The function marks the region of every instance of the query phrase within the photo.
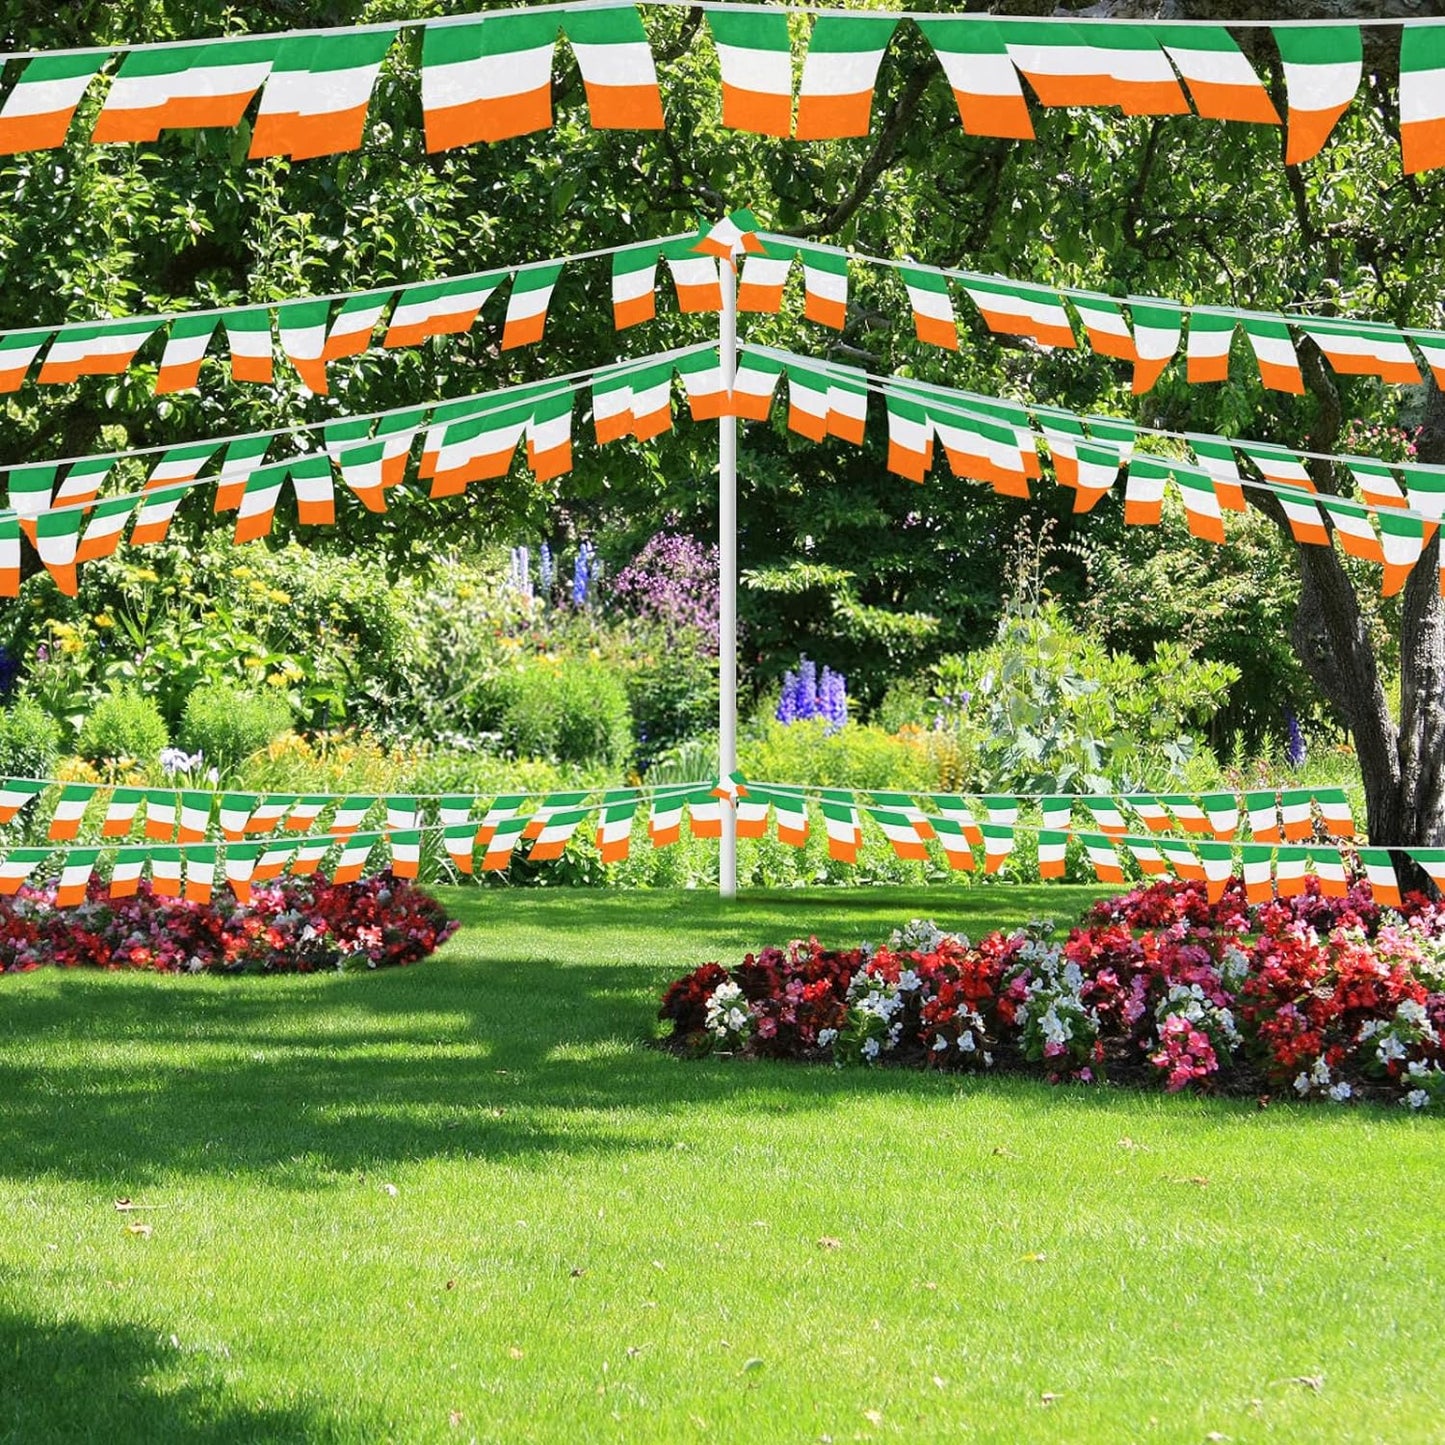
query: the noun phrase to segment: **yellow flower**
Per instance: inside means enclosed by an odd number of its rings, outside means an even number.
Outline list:
[[[243,665],[247,668],[253,670],[258,670],[265,667],[266,663],[264,658],[256,655],[251,655],[244,658]]]
[[[286,604],[290,603],[292,599],[290,594],[278,589],[268,589],[268,596],[271,601],[278,604]]]
[[[62,638],[60,645],[61,651],[67,654],[76,654],[84,651],[84,644],[81,639],[73,635],[69,635]]]
[[[114,627],[115,623],[113,618],[104,612],[96,616],[93,620],[96,627],[103,629],[108,629]]]
[[[267,676],[266,681],[269,686],[279,688],[287,686],[288,680],[284,673],[278,672],[273,672]]]

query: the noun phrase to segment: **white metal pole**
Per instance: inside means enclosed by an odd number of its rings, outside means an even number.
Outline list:
[[[724,414],[719,423],[719,778],[726,780],[736,769],[737,697],[737,521],[736,510],[737,424],[735,416]],[[721,387],[730,404],[736,365],[736,277],[731,260],[724,259],[719,266],[722,295],[720,335]],[[719,894],[722,899],[735,898],[737,883],[736,808],[724,801],[721,811]]]

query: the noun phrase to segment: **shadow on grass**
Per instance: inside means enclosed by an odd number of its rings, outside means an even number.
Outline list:
[[[239,1405],[230,1398],[218,1363],[180,1350],[166,1337],[132,1324],[98,1324],[40,1319],[20,1313],[12,1300],[0,1309],[0,1445],[63,1445],[67,1442],[144,1442],[149,1445],[250,1445],[256,1442],[327,1442],[340,1438],[323,1414],[301,1407],[268,1408]]]
[[[1262,1116],[1244,1101],[1162,1100],[1116,1090],[1050,1086],[1030,1079],[946,1076],[909,1070],[849,1070],[716,1059],[689,1061],[647,1048],[662,978],[658,963],[565,963],[549,958],[488,961],[474,934],[467,959],[362,978],[248,981],[63,978],[61,987],[20,990],[5,999],[0,1026],[0,1177],[85,1179],[130,1194],[163,1174],[264,1173],[273,1185],[306,1188],[393,1161],[447,1157],[543,1163],[557,1153],[650,1152],[672,1147],[673,1131],[697,1105],[763,1114],[831,1110],[868,1096],[947,1100],[960,1095],[1016,1101],[1037,1112],[1170,1110],[1181,1128],[1247,1127],[1270,1133],[1299,1127],[1304,1111],[1274,1110]],[[1372,1122],[1394,1121],[1395,1115],[1371,1109]]]

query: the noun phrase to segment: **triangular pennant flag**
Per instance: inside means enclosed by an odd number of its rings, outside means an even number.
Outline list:
[[[689,789],[674,787],[654,790],[650,798],[648,824],[649,840],[655,849],[680,842],[683,808]]]
[[[289,37],[279,42],[252,133],[250,157],[288,156],[300,159],[336,154],[359,149],[372,90],[383,60],[397,32],[393,26]]]
[[[1256,363],[1262,384],[1268,388],[1297,395],[1304,395],[1305,387],[1289,326],[1281,319],[1252,313],[1242,313],[1243,328],[1256,357]]]
[[[976,866],[971,842],[965,832],[963,825],[954,819],[940,816],[931,820],[935,835],[942,847],[950,870],[972,872]]]
[[[636,5],[622,4],[562,11],[562,25],[582,75],[592,127],[600,129],[663,129],[665,124],[653,54]]]
[[[1273,849],[1268,846],[1253,844],[1242,844],[1239,850],[1242,861],[1242,872],[1247,902],[1257,905],[1269,902],[1273,896]]]
[[[816,14],[802,73],[795,134],[800,141],[868,135],[874,88],[881,61],[898,22],[895,16],[862,15],[856,12],[828,12]]]
[[[113,855],[108,890],[108,896],[113,900],[137,895],[140,880],[150,857],[150,850],[142,846],[124,846],[116,849]]]
[[[1202,841],[1197,844],[1198,854],[1202,862],[1206,885],[1206,896],[1210,902],[1217,902],[1222,897],[1233,870],[1233,849],[1229,843]]]
[[[1405,850],[1408,856],[1429,875],[1438,888],[1445,889],[1445,848],[1412,848]]]
[[[728,128],[784,138],[791,134],[793,74],[788,14],[763,7],[749,7],[730,10],[709,9],[704,12],[719,61],[722,96],[722,124]]]
[[[510,865],[513,853],[526,828],[527,820],[519,817],[505,817],[498,821],[491,835],[485,842],[485,850],[482,866],[484,871],[503,871]]]
[[[84,902],[95,865],[99,857],[99,849],[93,848],[72,849],[65,856],[57,886],[55,901],[58,907],[78,906]]]
[[[730,405],[732,414],[743,419],[766,420],[770,414],[773,397],[782,369],[782,362],[745,348],[736,367]]]
[[[985,874],[992,876],[998,874],[1015,846],[1015,834],[1012,826],[984,822],[980,827],[984,842],[985,852]]]
[[[1198,835],[1207,835],[1213,832],[1210,820],[1195,799],[1187,795],[1160,795],[1156,801],[1168,808],[1178,825],[1187,833]]]
[[[413,828],[390,832],[388,836],[392,856],[391,871],[395,877],[414,880],[419,876],[422,839],[422,831]]]
[[[585,808],[574,808],[552,812],[537,835],[528,857],[531,862],[551,861],[561,857],[566,846],[581,824],[591,816],[593,810]]]
[[[1416,22],[1403,25],[1399,57],[1399,115],[1403,170],[1410,175],[1445,164],[1445,22]]]
[[[58,148],[63,145],[72,118],[91,81],[111,59],[110,52],[90,51],[78,54],[39,55],[29,61],[0,108],[0,155]]]
[[[1171,870],[1184,881],[1205,882],[1205,870],[1188,842],[1161,835],[1156,840],[1157,847]]]
[[[1277,893],[1282,898],[1299,896],[1305,892],[1306,881],[1307,849],[1299,846],[1280,846],[1276,851],[1275,879]]]
[[[820,803],[824,818],[830,859],[851,864],[855,863],[863,840],[859,812],[852,794],[844,790],[822,789]]]
[[[1228,380],[1232,343],[1240,319],[1239,314],[1205,308],[1193,308],[1189,314],[1189,326],[1186,352],[1188,381],[1192,383],[1224,382]]]
[[[1158,525],[1161,520],[1166,481],[1172,474],[1173,468],[1167,460],[1151,455],[1136,453],[1130,460],[1126,479],[1125,502],[1125,523],[1131,525]]]
[[[1237,459],[1233,447],[1222,438],[1187,434],[1187,439],[1202,469],[1212,480],[1219,506],[1225,510],[1244,512],[1246,507]]]
[[[179,841],[183,843],[204,841],[208,830],[215,797],[213,793],[198,791],[183,791],[180,795],[179,828]]]
[[[325,362],[361,354],[369,349],[374,331],[383,313],[397,295],[395,288],[359,293],[344,297],[331,322],[326,338],[323,358]]]
[[[807,844],[810,824],[806,797],[800,792],[773,789],[770,793],[774,809],[774,816],[778,842],[800,849]]]
[[[117,375],[125,372],[142,346],[159,331],[163,323],[159,317],[127,319],[66,327],[57,332],[46,353],[37,378],[39,384],[66,384],[84,376]]]
[[[1307,858],[1314,870],[1323,896],[1340,898],[1348,896],[1349,884],[1344,859],[1339,850],[1319,847],[1307,847]]]
[[[182,896],[182,879],[183,855],[179,847],[161,846],[149,849],[149,859],[151,870],[152,886],[156,894],[162,897],[177,899]]]
[[[1133,340],[1136,359],[1132,387],[1134,394],[1142,394],[1150,390],[1177,354],[1182,335],[1183,309],[1176,303],[1147,298],[1130,297],[1128,303],[1133,329]]]
[[[1074,348],[1076,343],[1071,323],[1059,292],[1030,283],[970,274],[961,279],[961,285],[978,307],[989,329],[995,333],[1028,337],[1047,347]]]
[[[328,394],[328,385],[325,358],[331,303],[323,299],[283,303],[278,310],[278,323],[281,348],[309,390],[318,395]]]
[[[8,848],[0,859],[0,896],[13,896],[19,891],[40,864],[49,860],[53,855],[50,849],[42,848],[22,848]]]
[[[928,855],[926,845],[909,816],[904,812],[885,807],[872,806],[866,809],[867,815],[880,829],[898,857],[907,860],[926,860]]]
[[[686,797],[691,836],[698,838],[713,838],[721,836],[721,804],[712,789],[704,787],[689,792]]]
[[[1088,292],[1064,291],[1064,295],[1072,305],[1084,326],[1091,347],[1097,354],[1134,363],[1139,360],[1133,336],[1124,315],[1124,302],[1117,298]]]
[[[247,824],[259,800],[255,794],[226,793],[220,796],[218,807],[218,821],[224,839],[228,841],[240,841],[244,836]],[[128,822],[123,832],[129,832]]]
[[[113,79],[93,131],[93,142],[156,141],[162,130],[236,126],[269,72],[278,41],[264,37],[140,48],[127,53]]]
[[[185,881],[184,896],[186,901],[198,905],[208,905],[211,901],[214,883],[218,849],[215,844],[198,844],[184,850]]]
[[[740,252],[752,254],[765,252],[765,242],[756,234],[759,228],[756,218],[750,210],[740,207],[714,223],[701,222],[693,249],[700,253],[730,261]]]
[[[41,780],[11,779],[0,779],[0,825],[10,823],[31,800],[45,790],[48,785]]]
[[[1348,555],[1382,565],[1385,559],[1382,545],[1371,524],[1369,509],[1352,499],[1321,494],[1317,501],[1333,524],[1344,550]]]
[[[1168,812],[1156,797],[1149,795],[1131,795],[1126,796],[1122,801],[1141,819],[1152,833],[1167,832],[1173,827],[1173,822]]]
[[[1045,797],[1040,800],[1042,827],[1037,836],[1037,851],[1040,876],[1044,878],[1059,878],[1065,875],[1068,833],[1072,812],[1072,799],[1065,797]]]
[[[1127,834],[1120,840],[1135,860],[1142,873],[1149,877],[1158,877],[1168,875],[1169,868],[1155,842],[1150,838]]]
[[[1187,527],[1192,536],[1220,544],[1226,541],[1220,501],[1212,478],[1207,472],[1176,462],[1170,470],[1178,489],[1185,509]]]
[[[1237,832],[1240,816],[1237,797],[1232,793],[1215,793],[1203,796],[1200,801],[1207,818],[1208,824],[1216,839],[1222,841],[1233,840]]]
[[[1108,837],[1117,838],[1124,836],[1127,830],[1125,820],[1115,800],[1102,797],[1087,797],[1082,800],[1087,808],[1094,816],[1100,830]]]
[[[427,151],[434,153],[482,141],[492,142],[551,128],[552,121],[551,95],[553,60],[559,20],[558,11],[522,9],[445,25],[427,25],[423,32],[421,90]]]
[[[381,834],[374,832],[354,833],[341,843],[337,858],[331,870],[331,881],[337,885],[357,882],[361,878],[372,850],[381,841]]]
[[[496,797],[484,816],[478,831],[478,844],[485,847],[503,822],[516,818],[522,804],[527,801],[526,795],[504,795]]]
[[[37,355],[54,333],[52,330],[12,332],[0,336],[0,394],[13,393],[21,387]]]
[[[1280,809],[1283,822],[1282,834],[1285,839],[1293,841],[1312,838],[1314,831],[1312,812],[1313,796],[1311,791],[1303,789],[1287,789],[1280,794]]]
[[[1395,328],[1378,322],[1356,322],[1301,316],[1292,323],[1314,341],[1335,371],[1342,375],[1370,375],[1392,384],[1415,385],[1421,381],[1419,368],[1401,332]]]
[[[96,784],[65,784],[62,789],[53,811],[48,836],[49,841],[67,841],[77,838],[89,804],[100,789]]]
[[[1368,848],[1359,848],[1359,856],[1375,902],[1382,907],[1399,908],[1402,904],[1401,891],[1390,854],[1386,849]]]
[[[1099,882],[1113,884],[1123,884],[1124,875],[1117,851],[1113,844],[1105,835],[1091,832],[1080,832],[1079,837]]]
[[[917,267],[901,267],[899,273],[909,295],[917,337],[922,342],[951,350],[959,350],[957,321],[947,280],[941,272]]]

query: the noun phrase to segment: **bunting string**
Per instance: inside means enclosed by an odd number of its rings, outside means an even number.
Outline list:
[[[1017,140],[1034,138],[1032,107],[1111,107],[1131,116],[1185,116],[1287,128],[1286,163],[1299,164],[1317,154],[1356,99],[1364,75],[1362,28],[1398,28],[1400,145],[1403,170],[1412,174],[1445,164],[1445,21],[1383,18],[1337,22],[1230,22],[1126,20],[1086,15],[1007,19],[987,15],[860,11],[708,1],[702,8],[721,81],[723,126],[763,134],[824,141],[868,134],[881,62],[903,28],[915,29],[943,69],[965,132]],[[251,113],[249,158],[327,156],[359,148],[377,75],[402,31],[419,34],[421,103],[426,146],[432,153],[534,133],[552,127],[552,81],[558,39],[564,37],[582,78],[590,124],[598,129],[663,129],[666,122],[654,51],[642,17],[648,10],[677,8],[688,0],[577,0],[571,3],[377,24],[161,43],[6,53],[1,58],[23,63],[0,105],[0,153],[60,147],[93,84],[100,100],[89,135],[91,143],[154,142],[165,129],[237,126]],[[1285,82],[1287,108],[1284,117],[1230,31],[1268,29]],[[795,86],[792,15],[811,17],[800,76]]]

